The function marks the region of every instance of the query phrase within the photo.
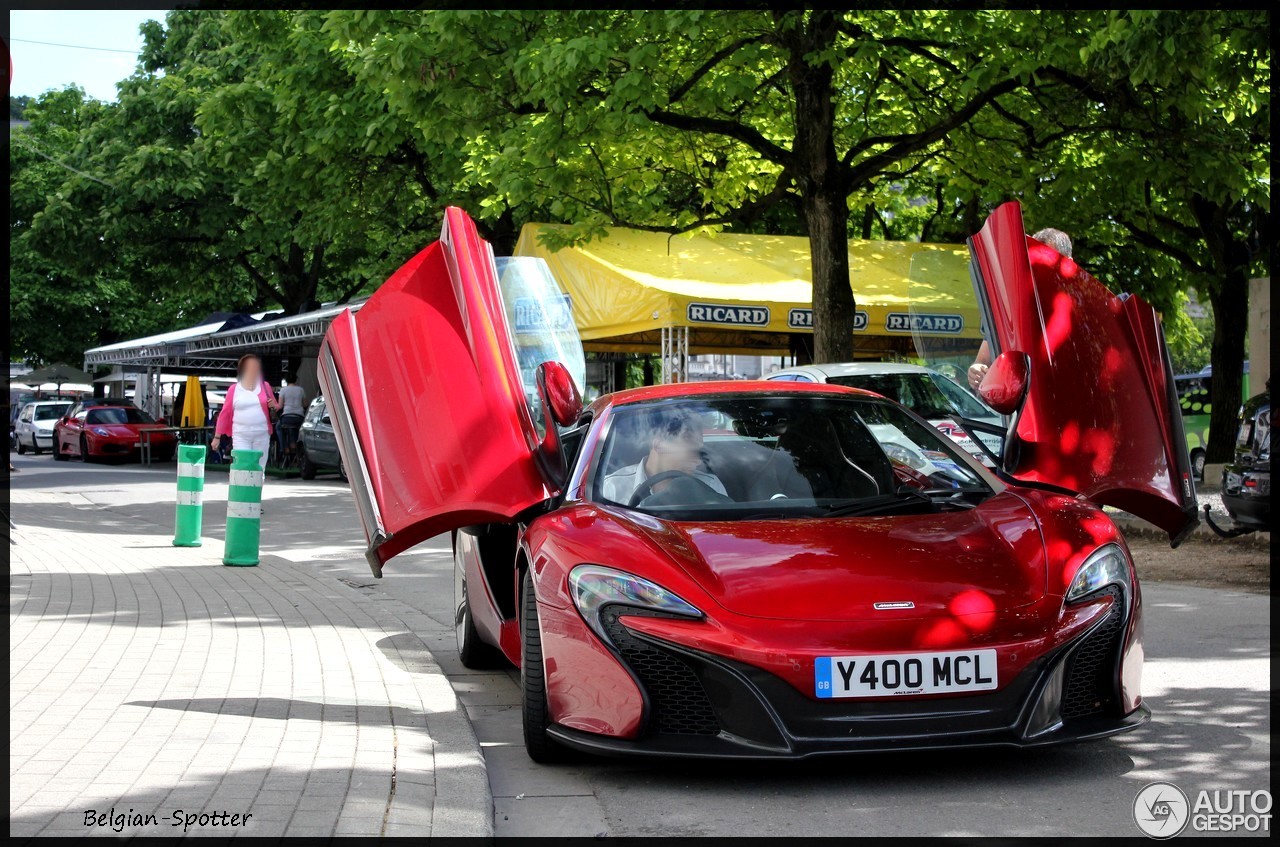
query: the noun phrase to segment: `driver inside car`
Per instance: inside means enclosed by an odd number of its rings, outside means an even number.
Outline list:
[[[606,476],[603,482],[603,496],[613,502],[630,505],[634,495],[638,492],[646,495],[663,491],[679,476],[691,477],[721,496],[727,497],[726,489],[719,478],[703,469],[702,451],[703,443],[702,423],[694,413],[686,409],[658,411],[648,432],[649,450],[646,456],[636,464],[624,467]],[[652,488],[652,492],[641,491],[641,485],[660,474],[671,474],[671,478],[644,488]]]

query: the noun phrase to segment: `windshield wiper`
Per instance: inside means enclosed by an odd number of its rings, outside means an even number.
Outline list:
[[[986,490],[975,488],[955,488],[919,489],[904,487],[895,493],[868,498],[860,498],[837,503],[826,512],[825,516],[830,517],[867,515],[890,510],[897,507],[927,505],[946,505],[972,508],[975,504],[962,498],[976,494],[985,495]]]
[[[932,497],[925,493],[916,489],[904,488],[894,493],[867,498],[858,498],[835,503],[824,515],[828,517],[865,515],[907,505],[933,505],[934,501]]]

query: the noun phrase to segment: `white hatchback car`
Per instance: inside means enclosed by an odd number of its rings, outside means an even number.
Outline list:
[[[17,452],[21,455],[26,453],[28,449],[37,454],[52,448],[54,424],[67,412],[71,405],[70,401],[31,401],[24,406],[19,414],[14,427]]]
[[[972,394],[940,372],[925,367],[907,364],[875,362],[860,362],[797,366],[767,375],[764,379],[837,384],[876,392],[909,408],[989,466],[994,464],[987,454],[956,421],[961,418],[1004,429],[1001,417]],[[981,440],[996,456],[1000,454],[1002,438],[992,433],[978,433]]]

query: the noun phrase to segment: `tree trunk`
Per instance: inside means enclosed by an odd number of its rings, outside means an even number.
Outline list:
[[[788,73],[795,100],[795,140],[792,150],[795,177],[810,244],[811,258],[814,359],[816,363],[848,361],[852,359],[856,304],[850,284],[848,254],[848,186],[834,143],[835,110],[832,65],[820,58],[835,42],[838,17],[831,11],[814,11],[807,17],[787,15],[778,35],[788,50]]]
[[[1194,194],[1190,204],[1209,254],[1216,279],[1209,287],[1209,296],[1214,312],[1214,338],[1211,349],[1212,378],[1210,388],[1212,403],[1209,438],[1206,450],[1206,461],[1212,463],[1228,462],[1233,456],[1238,414],[1243,392],[1243,367],[1248,319],[1248,281],[1252,254],[1247,240],[1237,236],[1233,218],[1241,210],[1239,205],[1227,206]]]
[[[1209,297],[1214,313],[1214,337],[1211,349],[1212,372],[1210,394],[1212,400],[1209,438],[1206,450],[1206,461],[1212,463],[1228,462],[1233,457],[1237,426],[1237,419],[1243,391],[1243,372],[1248,310],[1248,274],[1241,268],[1233,271],[1210,290]]]

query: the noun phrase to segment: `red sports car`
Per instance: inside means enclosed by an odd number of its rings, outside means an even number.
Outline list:
[[[139,455],[141,451],[141,431],[151,429],[164,429],[165,425],[134,406],[118,405],[97,406],[78,404],[70,415],[58,421],[54,426],[53,451],[55,460],[66,460],[74,456],[86,461],[95,458],[127,458]],[[150,436],[152,453],[158,461],[169,461],[176,451],[176,438],[171,432],[161,432]]]
[[[837,386],[771,382],[688,383],[618,392],[583,407],[578,390],[583,354],[547,267],[534,259],[495,259],[464,212],[449,209],[442,237],[399,270],[356,315],[346,312],[331,326],[321,352],[321,378],[368,540],[374,575],[398,552],[440,533],[454,533],[458,646],[466,666],[511,661],[521,668],[524,734],[530,756],[547,762],[567,748],[606,753],[703,757],[797,757],[859,751],[993,745],[1032,746],[1111,735],[1143,724],[1141,591],[1125,541],[1100,504],[1116,505],[1162,526],[1175,544],[1196,524],[1195,496],[1159,317],[1139,298],[1113,295],[1072,262],[1025,235],[1017,205],[999,208],[971,243],[976,281],[996,357],[980,393],[1008,422],[1000,466],[993,472],[910,411],[877,395]]]

